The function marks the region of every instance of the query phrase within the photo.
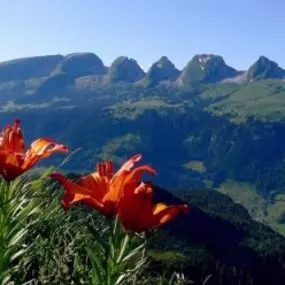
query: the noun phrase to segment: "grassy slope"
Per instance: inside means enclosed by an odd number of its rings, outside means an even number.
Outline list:
[[[250,116],[254,116],[260,119],[277,120],[284,117],[285,105],[285,83],[279,80],[267,80],[265,81],[253,82],[239,89],[222,100],[211,105],[207,109],[211,112],[218,115],[227,115],[236,121],[243,121]]]
[[[115,116],[119,118],[124,117],[131,117],[135,118],[147,109],[153,109],[174,108],[183,111],[184,107],[191,106],[199,106],[216,115],[221,116],[225,115],[235,122],[242,122],[252,116],[261,120],[279,120],[284,118],[285,110],[285,82],[278,80],[262,80],[264,81],[252,82],[244,86],[240,86],[233,84],[219,84],[205,85],[200,87],[195,91],[195,89],[183,92],[176,91],[172,94],[171,99],[175,98],[179,101],[175,103],[169,103],[169,97],[161,97],[162,93],[157,96],[149,97],[141,97],[134,101],[122,101],[112,106]]]
[[[191,160],[193,161],[190,161],[184,164],[184,166],[186,169],[190,169],[196,171],[200,173],[204,173],[206,171],[206,167],[204,165],[202,161],[195,160]]]
[[[248,183],[240,183],[235,181],[229,180],[222,184],[217,190],[222,193],[227,195],[232,198],[235,202],[243,205],[249,212],[252,217],[256,220],[264,223],[269,225],[284,235],[285,235],[285,225],[279,222],[280,218],[285,212],[285,194],[280,194],[276,195],[267,200],[260,196],[257,192],[254,186]]]
[[[231,83],[198,85],[198,87],[189,87],[189,89],[166,88],[162,87],[141,89],[130,85],[122,86],[105,87],[92,89],[82,92],[91,95],[93,91],[99,94],[89,98],[96,99],[115,95],[116,99],[110,104],[111,109],[118,118],[127,116],[135,118],[145,110],[154,109],[173,108],[183,110],[184,107],[196,105],[209,111],[217,115],[226,115],[235,121],[244,121],[251,115],[263,120],[277,120],[284,118],[285,104],[285,82],[280,80],[262,80],[264,81],[251,82],[246,85],[239,85]],[[33,99],[43,95],[36,92],[46,78],[36,79],[31,79],[24,81],[12,81],[0,84],[1,95],[4,105],[1,109],[2,112],[10,112],[14,110],[21,110],[33,108],[53,107],[52,104],[59,91],[56,86],[49,95],[38,102]],[[59,92],[66,92],[70,90],[73,96],[66,94],[66,98],[72,99],[76,100],[78,96],[82,96],[81,91],[76,88],[76,84],[72,84],[72,89],[65,89]],[[17,102],[18,98],[24,99],[25,102]]]

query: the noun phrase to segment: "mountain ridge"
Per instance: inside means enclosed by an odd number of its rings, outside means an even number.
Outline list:
[[[93,76],[104,77],[103,80],[96,81],[106,84],[129,83],[138,83],[143,80],[151,83],[151,85],[162,84],[166,81],[173,85],[184,86],[193,84],[221,82],[230,82],[242,84],[265,79],[281,79],[285,78],[285,70],[280,67],[277,63],[261,55],[246,71],[240,71],[228,66],[222,56],[211,54],[197,54],[188,62],[182,70],[177,69],[173,63],[164,55],[157,61],[146,71],[142,70],[136,60],[123,56],[116,58],[109,67],[105,66],[101,58],[92,52],[84,52],[65,55],[52,55],[31,57],[14,59],[9,61],[0,62],[0,83],[3,83],[16,80],[26,80],[30,78],[37,78],[53,76],[60,73],[64,73],[73,79],[85,76]]]

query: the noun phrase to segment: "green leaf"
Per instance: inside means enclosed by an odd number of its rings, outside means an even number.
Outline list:
[[[20,230],[11,238],[11,239],[8,245],[10,247],[15,245],[19,243],[24,236],[25,235],[27,234],[28,230],[24,228]]]

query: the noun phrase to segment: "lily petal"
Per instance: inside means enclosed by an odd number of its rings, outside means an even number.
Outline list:
[[[119,198],[121,193],[120,193],[127,177],[131,170],[134,166],[136,162],[140,160],[142,156],[140,154],[136,154],[123,164],[123,166],[118,170],[110,181],[110,187],[109,191],[105,196],[103,200],[103,203],[107,201],[111,203],[116,204]]]
[[[31,148],[27,151],[23,165],[23,169],[29,169],[35,165],[40,159],[47,158],[53,154],[53,153],[58,152],[66,153],[68,152],[68,148],[64,145],[55,143],[53,140],[44,138],[42,138],[35,141],[31,144]]]
[[[108,181],[106,177],[98,175],[100,174],[96,172],[92,174],[85,176],[80,179],[79,184],[80,185],[90,190],[91,194],[90,193],[91,196],[99,201],[101,201],[108,191]]]
[[[182,213],[186,213],[190,210],[189,209],[188,205],[179,205],[167,206],[167,205],[163,203],[159,203],[153,207],[153,216],[152,223],[153,223],[152,227],[155,228],[163,225],[169,222],[175,218],[178,214]]]
[[[173,205],[169,206],[164,203],[160,203],[153,205],[152,200],[153,192],[151,184],[142,182],[135,190],[131,182],[124,186],[124,192],[121,197],[119,201],[117,206],[118,210],[118,215],[122,223],[126,230],[134,231],[139,233],[145,231],[151,230],[161,226],[175,218],[179,213],[183,212],[187,212],[189,209],[187,205]]]
[[[129,188],[124,191],[124,195],[121,198],[118,203],[118,215],[122,224],[126,230],[131,230],[139,233],[148,229],[149,220],[152,206],[152,191],[149,191],[149,186],[143,182],[135,189]]]
[[[95,209],[100,210],[103,208],[103,204],[96,199],[95,200],[92,196],[92,190],[88,189],[83,186],[71,182],[67,179],[61,174],[56,172],[51,174],[50,177],[54,178],[58,180],[65,190],[65,194],[62,201],[62,204],[65,209],[67,209],[73,204],[80,201],[85,204],[88,205],[92,204],[92,207],[97,208]]]
[[[19,120],[15,120],[13,126],[8,126],[4,128],[0,135],[0,150],[4,150],[23,154],[25,149],[24,140],[22,132],[20,126],[20,122]]]
[[[110,181],[110,189],[109,191],[104,198],[104,201],[109,201],[113,203],[115,203],[119,200],[121,195],[123,194],[122,191],[126,184],[131,183],[132,183],[134,189],[135,188],[139,185],[143,172],[147,172],[153,175],[156,175],[156,171],[151,167],[147,165],[144,165],[136,168],[132,170],[136,162],[140,160],[142,156],[140,154],[136,154],[138,155],[135,155],[125,163],[123,165]]]
[[[21,175],[24,171],[21,167],[24,158],[22,154],[18,154],[10,151],[2,151],[4,150],[0,151],[0,176],[2,176],[6,181],[10,181],[14,180],[17,176]]]

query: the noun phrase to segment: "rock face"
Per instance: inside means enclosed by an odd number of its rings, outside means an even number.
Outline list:
[[[18,80],[25,80],[31,78],[37,78],[49,76],[53,69],[65,58],[61,55],[52,55],[50,56],[42,56],[26,58],[17,59],[0,63],[0,83],[3,82]]]
[[[210,55],[204,54],[200,54],[202,55],[197,55],[193,57],[191,61],[187,64],[178,80],[180,85],[188,85],[198,83],[208,83],[218,81],[220,81],[224,79],[233,77],[238,75],[238,71],[231,67],[227,65],[222,57],[220,56],[209,54]]]
[[[168,80],[173,80],[177,79],[177,78],[180,73],[179,71],[169,59],[165,56],[162,56],[158,61],[153,64],[149,70],[146,75],[147,79],[154,83],[157,83],[161,81]]]
[[[142,78],[145,74],[138,64],[134,59],[121,56],[116,59],[111,65],[108,71],[107,77],[106,78],[106,82],[109,83],[121,83],[119,82],[131,83],[136,81]]]
[[[260,56],[258,60],[251,66],[247,72],[247,82],[252,81],[267,79],[271,79],[278,78],[280,79],[285,77],[285,70],[279,67],[277,63],[273,61],[272,61],[267,58],[263,56]]]
[[[75,54],[70,54],[64,57],[64,58],[58,65],[53,72],[53,75],[64,73],[68,74],[69,76],[74,78],[89,75],[101,75],[105,74],[106,69],[101,59],[96,55],[92,53],[73,53]]]

